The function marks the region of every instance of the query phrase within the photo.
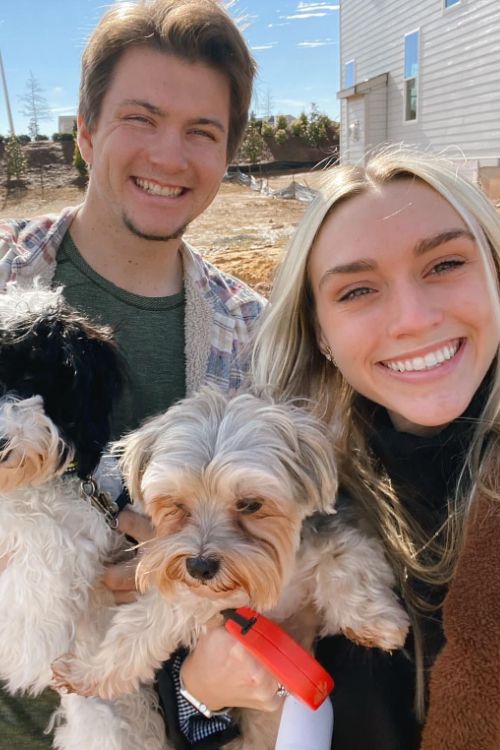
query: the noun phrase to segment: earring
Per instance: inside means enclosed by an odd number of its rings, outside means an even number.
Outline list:
[[[327,343],[325,347],[326,351],[325,356],[328,361],[333,365],[336,367],[338,366],[331,348]]]

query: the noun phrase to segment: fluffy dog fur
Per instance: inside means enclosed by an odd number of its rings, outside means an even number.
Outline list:
[[[193,645],[206,623],[224,609],[248,604],[280,621],[304,643],[311,645],[315,635],[343,632],[356,641],[390,650],[402,646],[408,627],[407,617],[393,592],[393,575],[377,542],[332,514],[336,487],[332,438],[327,429],[300,407],[266,402],[246,393],[231,400],[215,391],[205,390],[150,421],[118,443],[122,468],[132,496],[142,503],[156,530],[156,537],[145,545],[138,571],[138,586],[147,593],[136,602],[119,609],[104,641],[88,663],[70,655],[54,665],[59,682],[82,694],[109,698],[135,690],[139,683],[152,681],[154,671],[179,644]],[[229,747],[262,750],[274,747],[276,727],[268,724],[269,715],[241,712],[242,736]],[[303,521],[314,514],[322,514],[319,519]]]
[[[109,328],[93,325],[63,303],[61,292],[39,288],[20,290],[12,283],[0,297],[0,561],[0,675],[9,691],[38,694],[51,683],[51,662],[71,647],[83,658],[99,641],[111,603],[104,591],[92,587],[102,571],[103,562],[115,553],[123,541],[106,523],[102,514],[80,495],[81,480],[91,475],[109,438],[109,416],[122,381],[120,362]],[[148,710],[150,697],[136,694],[116,703],[63,695],[58,717],[54,746],[62,750],[126,750],[139,747],[161,749],[161,720]],[[77,468],[73,475],[63,476],[73,460]]]

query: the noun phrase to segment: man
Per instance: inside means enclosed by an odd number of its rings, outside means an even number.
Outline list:
[[[65,299],[91,317],[113,325],[130,370],[130,381],[114,416],[113,431],[115,437],[207,382],[230,391],[240,386],[244,366],[239,359],[262,307],[262,300],[245,285],[208,265],[181,239],[186,226],[209,206],[217,192],[228,162],[234,156],[246,124],[255,66],[239,30],[216,0],[148,0],[117,4],[104,16],[90,38],[83,55],[78,122],[78,145],[90,169],[89,185],[82,205],[64,210],[60,216],[0,222],[0,283],[15,279],[21,284],[30,284],[35,277],[65,287]],[[35,750],[52,746],[43,732],[56,701],[50,693],[33,700],[0,694],[0,749]],[[120,600],[129,600],[133,586],[131,575],[116,567],[107,574],[110,588],[122,590]],[[119,526],[141,541],[150,531],[137,525],[135,514],[123,512]],[[167,714],[174,715],[175,691],[173,700],[165,698]],[[216,726],[221,739],[225,734],[228,721]],[[182,734],[172,727],[170,733],[183,745]],[[163,679],[162,697],[168,693],[169,679]]]

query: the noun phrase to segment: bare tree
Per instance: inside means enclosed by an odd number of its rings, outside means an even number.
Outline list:
[[[21,114],[29,118],[28,132],[34,141],[40,133],[40,122],[51,119],[51,114],[48,102],[43,93],[43,89],[30,70],[30,76],[26,85],[26,93],[20,99],[22,105]]]

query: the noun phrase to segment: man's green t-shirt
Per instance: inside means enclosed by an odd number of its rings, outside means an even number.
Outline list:
[[[184,328],[185,306],[184,292],[168,297],[143,297],[129,293],[115,286],[94,272],[79,253],[68,231],[58,252],[54,286],[63,285],[65,298],[69,304],[87,314],[92,320],[112,325],[128,371],[123,395],[116,407],[112,419],[113,438],[117,438],[125,432],[136,427],[147,417],[165,410],[185,395],[185,341]],[[43,733],[58,702],[58,697],[49,689],[36,698],[12,696],[0,689],[0,750],[47,750],[52,747],[51,738]]]

